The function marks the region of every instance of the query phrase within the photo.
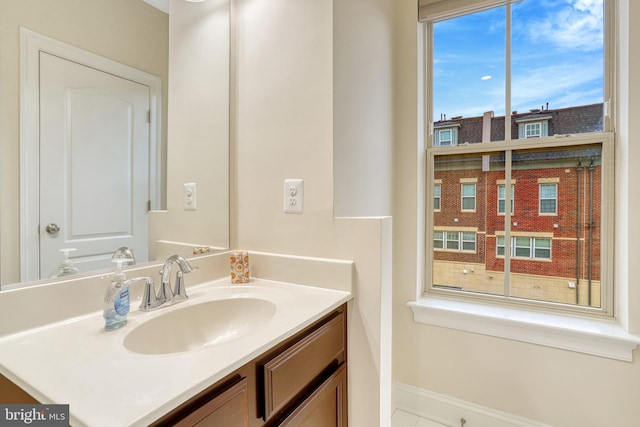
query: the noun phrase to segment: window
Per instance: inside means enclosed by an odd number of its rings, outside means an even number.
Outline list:
[[[505,214],[506,202],[506,188],[504,184],[498,184],[498,214]],[[511,207],[510,212],[513,216],[514,212],[515,186],[511,184]]]
[[[542,136],[541,131],[541,124],[539,123],[529,123],[525,124],[525,138],[538,138]]]
[[[440,211],[441,209],[441,184],[434,184],[434,194],[433,207],[434,211]]]
[[[464,211],[474,211],[476,208],[476,183],[463,183],[461,189],[462,187],[462,191],[461,210]]]
[[[524,301],[553,310],[567,310],[611,316],[613,296],[610,253],[612,229],[604,206],[613,203],[613,132],[606,102],[614,93],[608,77],[611,41],[604,25],[609,0],[596,0],[584,3],[566,1],[524,0],[516,2],[500,0],[474,3],[477,7],[465,14],[459,7],[446,11],[441,1],[438,7],[423,3],[421,10],[425,17],[426,88],[426,129],[433,129],[425,134],[427,188],[432,190],[434,203],[442,209],[436,216],[431,209],[426,212],[426,230],[433,230],[431,242],[434,250],[427,250],[425,292],[480,299],[484,293],[507,303]],[[466,141],[453,148],[453,132],[443,126],[446,116],[453,117],[457,133],[455,141]],[[474,263],[473,280],[452,275],[463,275],[459,262]],[[435,183],[460,183],[460,195],[434,187]],[[510,191],[510,218],[506,217],[507,187]],[[453,231],[450,227],[478,230],[472,233]],[[517,181],[518,210],[516,214],[514,192]],[[461,213],[446,209],[459,203]],[[558,25],[557,16],[563,16],[563,25]],[[448,251],[471,252],[451,255]]]
[[[540,120],[540,117],[531,118],[530,116],[537,116],[541,113],[536,113],[532,115],[525,115],[524,118],[516,119],[515,121],[518,126],[518,139],[540,138],[547,137],[549,130],[549,121],[552,116],[546,115],[542,118],[545,120]],[[587,108],[574,109],[576,111],[568,111],[563,109],[556,111],[556,120],[565,121],[570,123],[574,121],[577,123],[572,123],[573,128],[567,129],[560,124],[558,127],[560,131],[567,131],[568,133],[572,133],[576,131],[581,131],[580,126],[577,122],[582,119],[586,114],[591,114]],[[572,114],[578,114],[573,118]]]
[[[551,260],[551,238],[519,237],[512,237],[511,239],[510,256],[518,258],[542,259]],[[505,256],[505,236],[496,236],[496,253],[500,258]]]
[[[476,252],[476,232],[466,231],[447,231],[435,230],[433,244],[435,249],[438,249],[448,251],[461,251]]]
[[[557,193],[557,184],[539,184],[539,210],[540,214],[554,215],[557,214],[557,204],[558,200]]]
[[[450,146],[458,144],[457,138],[458,134],[458,131],[457,127],[450,127],[448,128],[436,128],[434,134],[435,132],[435,140],[434,144],[438,146]]]

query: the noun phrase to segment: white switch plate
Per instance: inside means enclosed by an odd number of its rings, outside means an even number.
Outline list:
[[[301,214],[303,211],[304,185],[302,179],[284,179],[284,213],[292,213]]]
[[[183,206],[185,211],[195,211],[197,207],[197,200],[196,183],[185,183],[184,185],[183,202]]]

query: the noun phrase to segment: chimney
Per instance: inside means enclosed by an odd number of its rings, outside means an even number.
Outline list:
[[[485,112],[483,115],[482,138],[482,142],[490,142],[491,140],[491,122],[494,115],[493,111],[488,111],[490,112]]]

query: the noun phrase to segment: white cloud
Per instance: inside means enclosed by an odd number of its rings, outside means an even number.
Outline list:
[[[565,0],[563,5],[554,10],[546,16],[538,20],[532,20],[528,26],[528,35],[531,41],[540,41],[554,45],[562,49],[574,49],[586,51],[597,49],[602,49],[603,31],[603,0]]]

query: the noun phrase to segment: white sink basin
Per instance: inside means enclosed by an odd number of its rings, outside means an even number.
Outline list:
[[[123,345],[130,351],[142,354],[166,354],[192,351],[208,346],[224,343],[241,338],[255,331],[266,324],[274,315],[277,307],[271,302],[265,299],[246,297],[207,301],[170,310],[139,325],[126,335]]]

